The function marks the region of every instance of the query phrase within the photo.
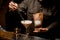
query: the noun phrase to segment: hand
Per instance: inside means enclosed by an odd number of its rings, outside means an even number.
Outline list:
[[[44,32],[48,31],[48,28],[40,28],[41,33],[42,32]]]
[[[40,32],[44,32],[48,31],[48,28],[34,28],[36,29],[32,32],[37,32],[35,33]]]
[[[37,33],[40,32],[40,28],[35,28],[33,32]]]
[[[10,10],[14,11],[15,10],[18,8],[18,4],[11,1],[9,4],[9,6]]]

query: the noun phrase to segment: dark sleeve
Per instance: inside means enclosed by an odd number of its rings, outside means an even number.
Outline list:
[[[27,8],[28,0],[25,0],[23,1],[19,4],[18,11],[22,11],[22,10]]]
[[[53,7],[51,14],[51,19],[49,20],[53,20],[52,21],[47,28],[49,29],[54,28],[56,28],[58,25],[60,21],[60,16],[57,15],[59,15],[58,10],[55,10],[57,9]]]
[[[20,3],[24,0],[13,0],[14,2],[19,4]]]
[[[57,27],[59,22],[57,21],[56,21],[52,23],[46,28],[51,29]]]
[[[44,8],[43,10],[44,16],[51,16],[52,14],[51,10],[49,9],[48,11],[46,7],[46,9]]]

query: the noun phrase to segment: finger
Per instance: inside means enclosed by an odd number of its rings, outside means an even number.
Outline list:
[[[40,28],[40,30],[49,30],[46,28]]]
[[[17,8],[13,8],[13,10],[17,10]]]
[[[47,31],[49,29],[45,28],[41,30],[46,30]]]
[[[9,5],[13,5],[15,3],[11,2],[10,1]]]
[[[14,2],[10,2],[9,5],[14,6],[15,5]]]
[[[13,6],[14,9],[17,9],[17,7]]]
[[[10,7],[10,10],[14,11],[16,9],[14,7]]]
[[[12,4],[9,4],[9,8],[14,9],[12,8],[16,8],[16,6]]]
[[[9,8],[12,8],[11,4],[10,6],[9,4]]]
[[[47,31],[49,30],[47,29],[46,29]]]
[[[43,27],[41,30],[45,30]]]
[[[18,9],[16,8],[18,8],[18,4],[15,3],[14,8]]]
[[[14,6],[11,4],[9,4],[9,8],[12,8]]]
[[[10,1],[12,2],[9,3],[14,5],[14,2]]]
[[[9,8],[12,9],[15,7],[11,5],[10,6],[9,4]]]
[[[18,4],[16,2],[15,4],[11,4],[12,7],[17,8],[18,6]]]
[[[18,6],[17,2],[16,4],[15,2],[15,6]]]

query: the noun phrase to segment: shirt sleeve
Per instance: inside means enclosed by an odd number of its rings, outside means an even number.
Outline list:
[[[19,6],[18,9],[18,11],[23,11],[23,9],[26,9],[28,4],[28,0],[24,0],[17,6]]]
[[[55,27],[57,27],[58,23],[58,21],[56,21],[52,23],[46,28],[51,29]]]

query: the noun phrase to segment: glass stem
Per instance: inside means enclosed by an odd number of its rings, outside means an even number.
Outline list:
[[[28,30],[26,25],[25,24],[26,28],[26,35],[28,32]]]

